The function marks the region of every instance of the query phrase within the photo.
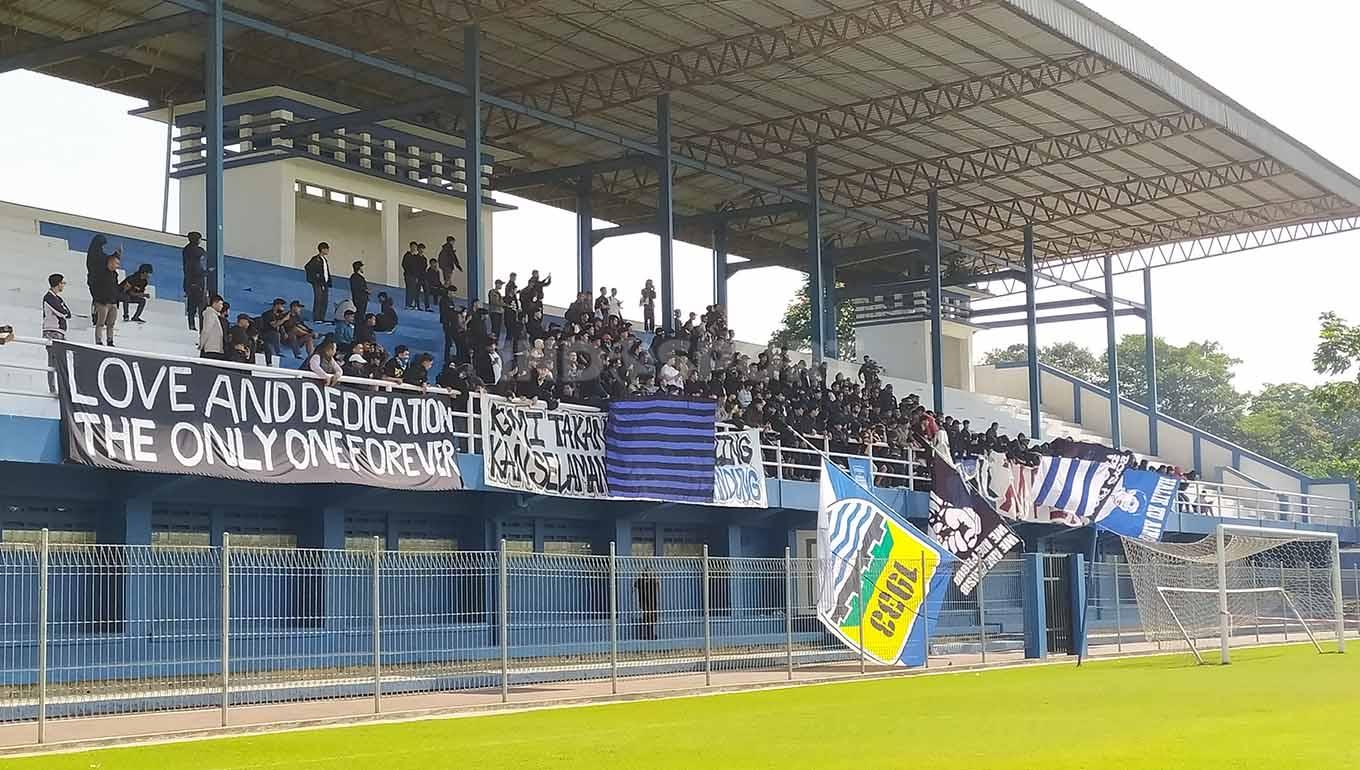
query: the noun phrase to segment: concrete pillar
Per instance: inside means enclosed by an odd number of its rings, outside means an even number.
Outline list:
[[[394,285],[400,283],[400,262],[403,246],[401,242],[399,213],[400,207],[399,201],[389,198],[383,202],[383,209],[381,213],[381,225],[383,244],[383,261],[379,264],[367,266],[367,276],[370,281],[380,281]]]

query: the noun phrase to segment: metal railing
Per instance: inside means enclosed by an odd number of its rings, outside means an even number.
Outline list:
[[[1188,482],[1177,496],[1176,510],[1180,512],[1263,523],[1282,522],[1353,527],[1356,523],[1355,503],[1351,500],[1203,481]],[[867,446],[863,454],[833,451],[829,437],[817,435],[805,437],[817,446],[784,446],[774,431],[763,431],[761,445],[767,477],[795,481],[817,481],[820,475],[820,452],[842,467],[849,468],[852,457],[870,460],[874,487],[928,490],[930,477],[927,451],[914,446],[892,447],[882,442]],[[425,388],[387,381],[345,376],[339,379],[342,385],[370,390],[422,392],[448,395],[464,402],[462,409],[453,409],[462,427],[451,432],[461,453],[480,453],[482,439],[480,398],[547,405],[483,393],[462,394],[433,385]],[[210,364],[273,377],[324,380],[309,371],[212,360]],[[19,392],[0,388],[0,394],[54,398],[57,385],[52,369],[26,365],[9,365],[13,368],[47,372],[47,389],[41,392]],[[206,363],[201,359],[161,354],[145,354],[164,359],[194,363]],[[20,337],[9,344],[49,345],[47,340]],[[594,407],[564,404],[558,408],[597,413]],[[719,424],[720,431],[733,426]]]

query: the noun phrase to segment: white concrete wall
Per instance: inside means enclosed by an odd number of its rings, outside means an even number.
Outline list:
[[[292,180],[287,177],[282,162],[249,165],[227,170],[224,177],[224,253],[276,264],[296,265]],[[205,177],[200,175],[180,180],[180,223],[184,232],[199,231],[207,236],[206,215],[204,196]]]
[[[449,234],[455,237],[460,262],[466,267],[466,219],[449,216],[429,211],[414,213],[407,207],[401,207],[399,218],[399,241],[402,254],[408,247],[409,242],[414,241],[425,243],[427,247],[426,254],[428,258],[436,258]],[[467,277],[464,271],[455,271],[453,281],[461,293],[467,289]]]
[[[920,382],[930,382],[932,378],[930,323],[921,321],[908,322],[860,327],[855,330],[857,354],[870,356],[883,365],[890,374]],[[944,340],[942,352],[944,386],[970,391],[975,388],[972,360],[974,329],[966,325],[946,320],[942,329]]]
[[[381,214],[373,209],[356,208],[310,196],[296,197],[296,228],[293,266],[301,268],[316,251],[316,244],[324,241],[331,246],[330,259],[332,274],[338,281],[350,275],[352,261],[363,260],[369,279],[382,280],[372,270],[384,266],[384,256]]]

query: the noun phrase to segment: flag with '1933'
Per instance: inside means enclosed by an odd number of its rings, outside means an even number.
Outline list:
[[[851,648],[863,651],[866,657],[886,665],[915,666],[925,663],[927,641],[938,617],[955,561],[954,557],[890,509],[837,466],[822,461],[818,531],[818,615],[824,626]]]

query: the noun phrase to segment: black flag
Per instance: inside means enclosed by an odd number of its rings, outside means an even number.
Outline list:
[[[953,573],[953,582],[963,594],[970,595],[990,569],[1022,541],[984,497],[966,483],[958,469],[938,454],[934,454],[932,468],[933,485],[928,529],[938,543],[960,560]]]

